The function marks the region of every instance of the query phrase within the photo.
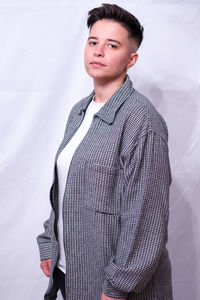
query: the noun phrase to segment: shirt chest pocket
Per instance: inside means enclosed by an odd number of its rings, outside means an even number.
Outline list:
[[[91,162],[87,162],[85,166],[84,177],[85,180],[84,185],[84,203],[86,207],[100,213],[109,214],[119,214],[120,199],[118,191],[119,172],[119,168],[110,166],[102,165],[98,163]]]

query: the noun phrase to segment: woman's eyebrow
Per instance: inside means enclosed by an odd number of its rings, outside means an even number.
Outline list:
[[[119,44],[120,45],[122,44],[118,41],[113,39],[106,39],[109,41],[115,42]]]
[[[88,36],[88,40],[91,39],[97,39],[97,37],[90,36],[89,38]]]
[[[115,42],[119,44],[120,45],[122,44],[118,41],[113,39],[107,39],[107,41]],[[87,38],[89,39],[87,40],[92,39],[96,39],[96,40],[99,38],[91,36]]]

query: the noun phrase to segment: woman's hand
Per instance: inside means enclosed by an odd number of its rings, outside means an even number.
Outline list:
[[[103,293],[102,292],[101,299],[102,300],[127,300],[124,298],[119,298],[121,299],[117,298],[119,299],[109,297],[107,296]]]
[[[48,277],[50,276],[51,259],[45,259],[47,260],[42,260],[40,264],[40,266],[45,275]]]

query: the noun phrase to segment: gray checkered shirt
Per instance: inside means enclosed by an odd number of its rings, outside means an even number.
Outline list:
[[[163,119],[147,98],[134,89],[128,75],[124,83],[101,108],[94,116],[90,128],[74,153],[68,173],[63,203],[63,218],[64,244],[66,259],[66,274],[65,278],[66,300],[100,300],[102,292],[113,298],[125,298],[131,300],[172,300],[171,271],[171,266],[166,245],[168,236],[169,196],[169,186],[171,181],[167,142],[168,138],[167,128]],[[44,299],[51,300],[49,293],[53,284],[53,271],[59,257],[59,246],[57,242],[58,198],[58,179],[56,165],[57,158],[62,150],[72,137],[81,123],[88,105],[94,96],[94,92],[74,105],[68,119],[63,140],[55,157],[54,179],[50,192],[50,198],[52,209],[50,217],[44,224],[45,232],[39,235],[37,239],[40,251],[41,260],[52,258],[50,281]]]

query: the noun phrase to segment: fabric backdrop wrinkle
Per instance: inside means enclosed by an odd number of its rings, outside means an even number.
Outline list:
[[[93,88],[92,81],[86,73],[83,65],[84,49],[88,34],[86,23],[88,10],[101,5],[101,1],[35,0],[0,0],[0,117],[1,153],[0,157],[1,191],[1,209],[0,214],[1,236],[0,260],[1,264],[0,279],[1,298],[5,300],[35,300],[42,299],[48,282],[39,267],[39,254],[36,242],[36,236],[43,231],[43,221],[48,218],[50,210],[49,194],[53,173],[54,156],[64,133],[65,124],[70,110],[75,103],[90,93]],[[136,88],[147,96],[167,121],[169,132],[169,147],[173,182],[171,186],[170,197],[169,249],[173,270],[174,300],[200,300],[200,206],[199,202],[200,188],[200,44],[199,36],[200,28],[200,1],[125,0],[121,1],[115,0],[107,3],[115,3],[132,12],[141,22],[144,27],[144,40],[140,49],[138,63],[128,72]]]

